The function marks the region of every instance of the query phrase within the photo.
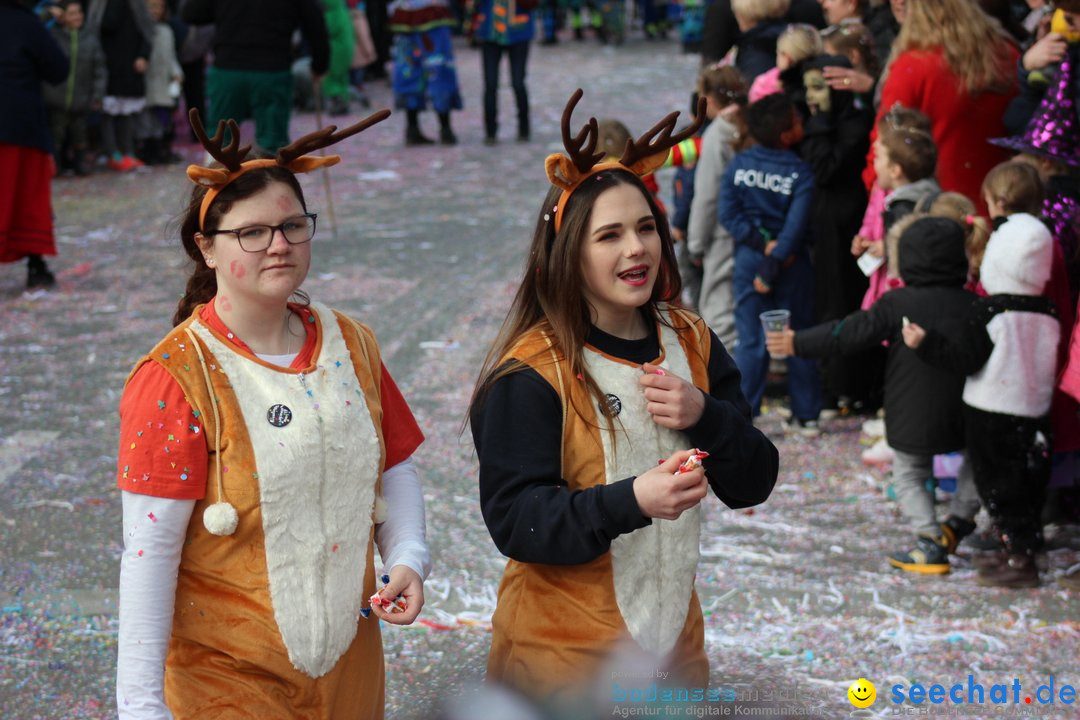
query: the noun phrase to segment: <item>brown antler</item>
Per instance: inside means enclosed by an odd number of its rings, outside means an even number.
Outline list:
[[[583,91],[579,88],[572,95],[563,112],[561,124],[564,146],[575,167],[582,173],[586,173],[598,162],[604,157],[603,153],[595,152],[598,139],[598,126],[595,117],[590,117],[588,122],[576,136],[570,136],[570,121],[574,108],[583,95]]]
[[[287,166],[294,160],[314,150],[325,148],[360,132],[390,116],[391,112],[388,108],[374,113],[357,123],[338,132],[336,126],[332,125],[299,138],[291,144],[280,149],[277,154],[277,163],[283,166]]]
[[[237,123],[232,118],[227,121],[219,120],[215,134],[212,138],[207,136],[197,108],[191,108],[188,114],[190,123],[193,131],[200,142],[210,155],[216,159],[231,172],[239,170],[244,158],[251,149],[251,145],[239,148],[240,135]],[[223,145],[224,131],[227,126],[231,136],[228,146]]]
[[[675,135],[671,134],[675,127],[676,121],[680,113],[676,111],[669,114],[642,135],[636,140],[629,140],[619,162],[628,167],[646,158],[670,149],[684,140],[692,137],[703,124],[705,119],[705,98],[700,98],[697,107],[697,112],[692,123],[682,131]]]

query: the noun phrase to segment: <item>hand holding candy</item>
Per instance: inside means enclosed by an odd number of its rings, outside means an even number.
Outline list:
[[[916,323],[912,322],[905,316],[902,321],[902,336],[905,343],[910,349],[917,349],[922,343],[926,335],[926,330]]]
[[[414,570],[404,565],[395,565],[388,574],[381,577],[384,587],[370,598],[371,611],[380,619],[392,624],[409,625],[415,620],[424,604],[423,581]]]
[[[703,460],[709,456],[709,453],[695,448],[692,453],[679,467],[673,475],[678,475],[684,473],[703,467]]]
[[[634,495],[642,514],[647,517],[671,520],[677,519],[684,511],[698,504],[705,495],[708,487],[704,472],[699,463],[704,454],[695,449],[677,452],[658,466],[647,471],[636,477],[633,482]],[[697,455],[698,461],[690,460]],[[688,469],[680,469],[685,464]]]
[[[403,612],[407,609],[408,605],[404,597],[400,594],[392,600],[383,598],[379,593],[375,593],[369,598],[369,602],[372,607],[379,607],[388,613]],[[382,579],[384,583],[389,582],[389,576],[383,574]]]
[[[647,404],[646,408],[655,424],[671,429],[683,430],[696,424],[704,412],[705,400],[702,391],[690,383],[656,365],[646,363],[642,365],[643,374],[638,382],[643,388]]]

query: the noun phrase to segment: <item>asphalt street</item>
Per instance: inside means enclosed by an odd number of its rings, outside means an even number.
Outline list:
[[[385,628],[388,719],[431,718],[445,703],[477,686],[483,676],[495,592],[504,561],[486,534],[477,502],[475,457],[463,417],[477,369],[509,305],[546,188],[543,157],[561,149],[558,122],[565,101],[577,86],[586,91],[578,113],[617,118],[639,133],[669,111],[688,109],[698,58],[680,53],[677,43],[634,39],[617,48],[570,41],[531,50],[528,80],[533,108],[533,141],[515,142],[514,102],[503,67],[501,143],[483,145],[479,52],[459,43],[456,56],[466,108],[453,116],[459,145],[404,148],[402,114],[340,145],[343,162],[324,175],[303,177],[309,208],[321,214],[306,291],[314,298],[352,314],[376,329],[385,360],[429,438],[416,455],[425,487],[429,536],[435,563],[420,624],[410,628]],[[121,539],[119,495],[115,488],[118,398],[131,365],[165,333],[188,271],[175,229],[191,187],[179,165],[125,175],[103,172],[86,179],[58,178],[54,184],[59,286],[52,292],[25,294],[22,265],[0,266],[0,693],[0,719],[115,717],[116,590]],[[1080,685],[1078,601],[1053,581],[1078,559],[1074,544],[1058,541],[1042,559],[1044,586],[1030,591],[985,590],[976,586],[969,556],[963,554],[948,577],[911,577],[889,570],[882,558],[910,541],[881,472],[861,465],[859,418],[832,420],[821,439],[784,438],[776,411],[783,401],[772,401],[759,422],[781,447],[781,481],[769,502],[751,511],[733,512],[708,499],[698,579],[714,686],[736,688],[740,699],[711,709],[773,708],[770,717],[845,717],[854,710],[845,692],[861,676],[878,684],[877,715],[925,709],[944,715],[947,707],[889,704],[889,686],[965,682],[970,675],[986,686],[1020,680],[1026,692],[1046,683]],[[972,717],[1077,718],[1076,706],[1028,704],[959,708]],[[372,109],[393,105],[388,86],[370,83]],[[293,136],[315,129],[314,116],[300,113],[293,121]],[[179,145],[187,162],[201,158],[198,147]],[[426,132],[436,134],[435,117],[423,114]],[[663,172],[659,180],[668,196],[672,177]]]

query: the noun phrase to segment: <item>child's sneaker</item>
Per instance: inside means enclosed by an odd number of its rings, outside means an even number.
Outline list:
[[[975,530],[976,526],[975,522],[958,517],[949,515],[941,525],[942,537],[948,554],[955,554],[957,547],[961,541]]]
[[[804,437],[815,437],[819,436],[821,432],[819,424],[817,420],[806,420],[792,416],[783,422],[784,431],[802,435]]]
[[[942,538],[936,539],[922,534],[917,540],[915,548],[906,552],[892,553],[887,560],[892,566],[905,571],[924,574],[946,574],[950,570],[947,548]]]
[[[880,438],[873,446],[862,452],[861,456],[863,464],[872,465],[885,465],[890,463],[895,459],[895,454],[884,438]]]

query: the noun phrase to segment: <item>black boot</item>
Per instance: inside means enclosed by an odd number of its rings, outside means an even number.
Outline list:
[[[153,166],[158,164],[156,150],[156,140],[152,138],[147,138],[137,143],[134,155],[140,161],[147,166]]]
[[[85,148],[76,148],[74,151],[74,157],[73,161],[74,169],[76,175],[82,177],[88,176],[90,173],[90,169]]]
[[[426,145],[433,144],[433,140],[423,135],[420,130],[418,119],[419,110],[407,110],[407,124],[405,134],[405,143],[407,146]]]
[[[335,117],[349,114],[350,110],[348,99],[340,97],[329,98],[328,107],[328,114]]]
[[[28,256],[28,270],[27,289],[30,290],[41,288],[50,288],[56,285],[55,277],[49,270],[44,260],[41,255],[32,254]]]
[[[1009,553],[1001,555],[998,563],[979,567],[976,581],[980,586],[989,587],[999,587],[1016,589],[1037,587],[1039,583],[1039,575],[1033,553],[1026,552],[1022,553]]]
[[[440,125],[440,142],[445,145],[456,145],[457,139],[451,128],[449,112],[438,113]]]
[[[518,123],[518,131],[517,138],[518,142],[528,142],[531,136],[530,129],[530,122],[528,117],[519,118]]]

